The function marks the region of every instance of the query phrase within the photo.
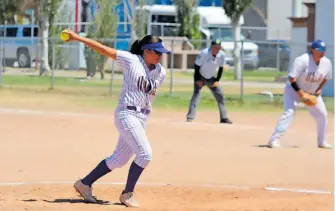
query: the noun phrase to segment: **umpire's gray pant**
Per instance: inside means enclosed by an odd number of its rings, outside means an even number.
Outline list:
[[[202,77],[201,81],[202,81],[204,85],[202,86],[208,86],[211,91],[217,102],[219,108],[220,114],[220,120],[228,118],[227,116],[227,112],[224,105],[224,95],[220,87],[211,87],[215,81],[215,78],[207,79],[206,79]],[[187,118],[188,120],[192,120],[195,118],[196,110],[200,97],[200,92],[202,88],[197,85],[195,81],[194,82],[194,90],[193,95],[190,102],[188,114],[187,112]]]

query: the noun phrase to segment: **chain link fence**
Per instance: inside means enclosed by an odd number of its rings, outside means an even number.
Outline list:
[[[0,37],[0,55],[1,61],[0,70],[0,85],[5,88],[30,86],[34,87],[56,89],[65,89],[69,92],[85,90],[93,94],[102,90],[105,95],[118,95],[122,88],[122,77],[121,70],[112,59],[105,58],[94,52],[81,43],[75,42],[66,43],[57,38],[48,38],[48,64],[51,70],[41,71],[45,59],[42,55],[41,38],[8,38]],[[246,101],[251,100],[273,102],[276,95],[281,95],[292,60],[292,56],[296,56],[307,51],[308,43],[298,43],[279,41],[273,41],[269,42],[253,40],[247,40],[238,43],[241,48],[242,77],[236,81],[233,54],[234,42],[223,42],[222,46],[226,56],[227,65],[220,81],[226,96]],[[162,56],[161,63],[167,71],[167,75],[163,89],[166,96],[191,97],[193,90],[193,69],[195,60],[201,49],[208,47],[210,42],[205,40],[191,40],[181,37],[162,37],[165,47],[171,50],[171,54]],[[98,39],[98,41],[110,47],[117,48],[122,45],[127,51],[134,40],[128,39]],[[92,86],[82,86],[86,81],[91,81]]]

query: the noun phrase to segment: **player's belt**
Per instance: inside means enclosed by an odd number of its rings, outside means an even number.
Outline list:
[[[150,114],[151,111],[147,109],[140,108],[135,106],[127,106],[126,108],[130,110],[131,110],[135,111],[140,112],[147,115]]]

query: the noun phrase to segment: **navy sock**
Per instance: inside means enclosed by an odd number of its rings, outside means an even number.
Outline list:
[[[105,160],[102,160],[96,167],[96,168],[91,171],[86,177],[82,179],[82,183],[91,187],[94,182],[111,171],[108,167]]]
[[[132,162],[132,163],[129,170],[127,182],[125,189],[123,192],[124,193],[133,192],[136,184],[138,180],[144,169],[145,168],[143,168],[139,166],[134,162]]]

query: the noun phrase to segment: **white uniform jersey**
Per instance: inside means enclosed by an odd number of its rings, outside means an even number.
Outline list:
[[[124,108],[127,106],[134,106],[150,110],[152,109],[152,101],[156,94],[157,88],[161,85],[164,80],[166,73],[165,69],[159,64],[157,64],[155,69],[150,71],[141,56],[130,53],[130,52],[118,50],[117,53],[117,57],[116,61],[123,69],[124,80],[123,81],[123,87],[119,102],[119,108]]]
[[[293,65],[292,69],[289,74],[290,77],[296,78],[297,84],[302,91],[310,93],[315,93],[324,79],[330,80],[332,77],[332,65],[329,59],[325,57],[322,57],[318,66],[315,62],[311,54],[305,53],[295,59]],[[287,85],[290,86],[289,82],[287,82]]]
[[[207,49],[203,49],[198,56],[195,62],[196,65],[200,66],[200,73],[204,78],[209,79],[216,76],[216,71],[219,66],[222,67],[226,66],[225,65],[225,57],[224,52],[220,50],[216,56],[215,58],[212,54],[211,48],[205,48]]]

